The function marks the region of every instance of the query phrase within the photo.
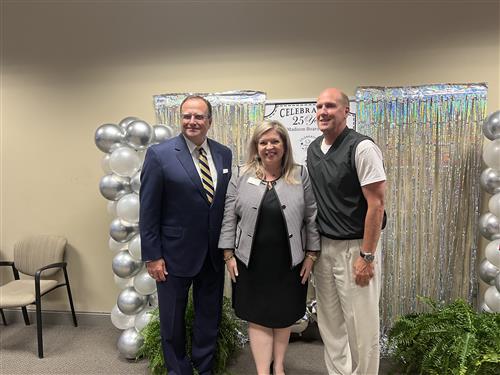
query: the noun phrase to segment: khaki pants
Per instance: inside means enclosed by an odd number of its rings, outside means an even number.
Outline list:
[[[329,374],[355,375],[378,374],[379,362],[379,302],[381,285],[381,259],[380,242],[377,248],[375,263],[375,274],[367,287],[361,287],[356,285],[353,274],[353,263],[359,255],[362,240],[334,240],[321,236],[321,255],[314,269],[314,280],[316,288],[318,323],[320,332],[325,348],[325,361]]]

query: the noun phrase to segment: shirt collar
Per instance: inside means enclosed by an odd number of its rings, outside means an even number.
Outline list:
[[[182,135],[185,140],[189,150],[192,155],[196,150],[198,147],[202,147],[205,151],[205,152],[209,153],[210,151],[207,140],[209,138],[205,138],[204,142],[199,146],[196,145],[183,134]]]

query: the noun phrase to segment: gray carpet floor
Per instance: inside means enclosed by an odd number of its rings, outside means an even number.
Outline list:
[[[116,348],[116,342],[121,331],[111,325],[103,327],[89,326],[82,325],[76,328],[70,325],[44,324],[44,359],[38,359],[37,353],[36,330],[36,325],[26,326],[19,321],[6,326],[0,325],[0,375],[21,374],[138,374],[149,374],[147,360],[135,361],[127,360],[121,357]],[[313,328],[305,332],[302,338],[296,338],[292,339],[288,350],[286,363],[287,375],[318,375],[327,374],[323,359],[323,346]],[[248,344],[239,354],[229,369],[234,375],[250,375],[256,373]],[[389,374],[390,364],[382,360],[380,374]]]

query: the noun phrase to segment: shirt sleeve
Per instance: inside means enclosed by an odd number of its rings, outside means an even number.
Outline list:
[[[355,154],[355,162],[358,178],[362,187],[369,184],[386,180],[386,176],[383,163],[383,158],[382,153],[378,146],[372,140],[363,140],[357,146]]]

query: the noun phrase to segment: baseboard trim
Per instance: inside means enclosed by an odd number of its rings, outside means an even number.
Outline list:
[[[88,326],[103,327],[112,326],[110,315],[109,313],[100,313],[78,312],[76,313],[77,321],[79,326]],[[65,311],[42,311],[42,316],[43,324],[56,325],[65,325],[72,326],[73,324],[71,312]],[[8,325],[12,323],[24,323],[23,315],[20,308],[3,309]],[[31,324],[36,324],[36,314],[35,310],[28,309],[28,314]],[[0,325],[3,324],[0,317]]]

